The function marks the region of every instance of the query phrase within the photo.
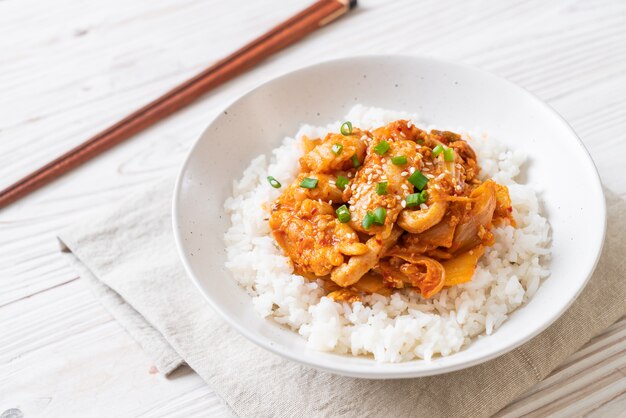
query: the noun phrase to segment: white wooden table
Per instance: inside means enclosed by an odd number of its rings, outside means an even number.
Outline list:
[[[305,64],[344,55],[371,53],[398,53],[431,55],[472,64],[497,73],[527,88],[556,108],[574,126],[593,156],[605,185],[626,197],[626,135],[626,2],[621,0],[592,1],[400,0],[363,0],[359,10],[286,51],[190,107],[0,213],[0,412],[17,407],[26,417],[153,416],[184,417],[229,415],[228,410],[206,384],[189,370],[181,370],[168,380],[157,374],[142,350],[103,308],[59,254],[54,233],[82,215],[87,215],[143,188],[146,184],[176,170],[191,143],[221,106],[248,89],[273,76]],[[0,187],[4,187],[188,77],[307,4],[309,0],[89,0],[0,0]],[[521,400],[509,406],[503,414],[617,416],[626,410],[626,319],[599,336]]]

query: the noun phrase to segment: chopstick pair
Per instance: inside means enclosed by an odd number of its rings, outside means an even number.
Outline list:
[[[63,174],[82,164],[190,104],[211,90],[247,70],[273,54],[298,41],[319,28],[335,20],[356,6],[357,0],[320,0],[313,4],[195,76],[151,102],[54,160],[18,181],[0,192],[0,209],[57,178]]]

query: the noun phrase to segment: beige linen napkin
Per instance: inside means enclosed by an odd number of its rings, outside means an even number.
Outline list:
[[[96,295],[153,359],[160,371],[167,374],[185,361],[224,399],[237,415],[245,417],[315,416],[326,417],[402,417],[409,416],[456,417],[488,416],[498,411],[545,377],[565,359],[595,335],[626,313],[626,263],[624,259],[626,252],[626,203],[609,193],[608,202],[608,230],[604,251],[594,276],[574,305],[547,330],[526,344],[494,360],[462,371],[427,378],[381,381],[347,378],[311,369],[283,359],[255,346],[223,323],[207,305],[185,274],[176,253],[171,230],[170,207],[173,181],[162,181],[147,192],[130,198],[118,207],[97,219],[93,219],[61,234],[60,239],[82,278],[90,282]]]

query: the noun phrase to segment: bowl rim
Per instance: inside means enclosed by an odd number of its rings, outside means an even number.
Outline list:
[[[496,358],[517,348],[542,332],[555,322],[575,301],[588,283],[596,268],[603,250],[606,236],[607,220],[606,199],[597,167],[585,145],[571,126],[556,110],[525,88],[491,72],[463,63],[428,56],[401,54],[363,54],[321,61],[282,72],[278,75],[268,78],[231,100],[216,113],[190,148],[178,172],[174,187],[172,202],[172,225],[176,249],[185,271],[190,279],[209,305],[223,320],[251,342],[273,353],[293,361],[313,368],[351,377],[375,379],[391,379],[420,377],[443,374],[471,367]],[[527,97],[536,105],[546,110],[562,124],[577,141],[594,173],[593,183],[602,197],[598,203],[598,210],[602,217],[602,228],[600,242],[592,266],[586,273],[586,277],[572,298],[563,305],[559,311],[531,332],[488,354],[462,362],[449,364],[440,367],[423,370],[414,366],[420,361],[392,364],[396,367],[385,369],[362,369],[357,365],[335,367],[309,360],[305,356],[300,357],[280,345],[268,343],[230,317],[209,294],[205,292],[193,270],[190,262],[183,249],[183,243],[178,222],[181,184],[191,158],[202,139],[223,112],[265,86],[295,74],[313,70],[320,67],[339,64],[357,59],[373,60],[390,58],[402,58],[455,67],[462,70],[481,74],[500,83],[505,83]],[[339,356],[343,354],[330,353]]]

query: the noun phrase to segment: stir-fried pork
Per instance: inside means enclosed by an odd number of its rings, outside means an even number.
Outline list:
[[[349,132],[328,134],[324,139],[304,139],[306,152],[300,159],[300,173],[294,181],[273,204],[269,222],[276,241],[293,263],[296,271],[310,279],[321,280],[330,297],[340,301],[353,302],[368,293],[390,294],[395,289],[413,289],[428,299],[445,287],[468,282],[485,247],[493,244],[492,226],[505,223],[514,224],[508,189],[492,180],[482,182],[478,179],[479,169],[474,150],[458,134],[442,131],[422,131],[407,121],[399,120],[371,131],[354,128]]]

